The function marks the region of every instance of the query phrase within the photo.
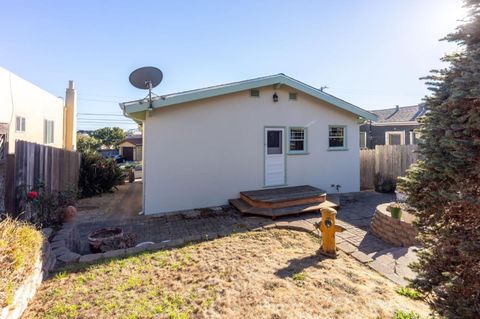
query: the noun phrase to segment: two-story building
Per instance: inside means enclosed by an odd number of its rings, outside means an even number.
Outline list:
[[[0,132],[3,140],[8,142],[8,153],[15,153],[15,140],[22,140],[70,150],[76,150],[76,106],[77,102],[76,93],[73,81],[69,81],[69,85],[66,91],[65,100],[50,93],[5,69],[0,66]]]

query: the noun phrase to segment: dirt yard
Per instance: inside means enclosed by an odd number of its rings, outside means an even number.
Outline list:
[[[270,230],[258,232],[243,233],[211,241],[194,244],[177,249],[142,254],[137,256],[74,269],[67,269],[44,283],[23,318],[279,318],[392,318],[396,310],[413,311],[423,316],[429,315],[427,305],[399,295],[394,291],[399,287],[342,252],[337,259],[326,259],[316,254],[319,244],[317,239],[305,233],[282,230]]]

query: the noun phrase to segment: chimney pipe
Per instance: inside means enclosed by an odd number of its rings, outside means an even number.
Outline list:
[[[76,135],[77,125],[76,121],[77,105],[77,93],[75,89],[75,84],[73,80],[70,80],[68,86],[66,90],[65,107],[64,135],[65,137],[64,143],[65,149],[74,151],[76,148]]]
[[[399,105],[396,105],[396,111],[399,111]]]

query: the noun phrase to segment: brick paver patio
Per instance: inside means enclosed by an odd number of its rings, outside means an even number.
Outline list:
[[[305,214],[281,218],[274,220],[267,218],[240,214],[228,205],[211,209],[202,209],[183,212],[176,215],[162,216],[138,216],[131,218],[132,214],[120,214],[120,218],[112,218],[111,211],[105,219],[100,214],[94,218],[82,219],[82,212],[79,213],[79,219],[78,228],[82,242],[82,253],[88,254],[87,234],[95,228],[117,226],[123,228],[124,232],[132,232],[136,234],[138,242],[151,241],[157,243],[168,241],[188,242],[207,238],[211,239],[237,232],[243,232],[276,227],[307,231],[320,236],[314,224],[319,222],[319,214]],[[382,274],[386,277],[400,285],[408,284],[405,278],[413,278],[414,274],[407,265],[416,259],[415,247],[396,247],[382,241],[369,232],[369,226],[377,204],[393,201],[395,195],[372,192],[360,192],[341,196],[341,208],[338,212],[337,217],[338,224],[347,230],[337,234],[337,243],[339,249]]]

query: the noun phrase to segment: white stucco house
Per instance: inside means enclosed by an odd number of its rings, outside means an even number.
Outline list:
[[[279,74],[249,80],[155,97],[151,109],[146,99],[119,104],[125,115],[142,123],[143,129],[144,191],[144,214],[151,214],[227,204],[228,199],[237,197],[240,191],[286,186],[309,185],[331,192],[337,191],[332,185],[340,185],[340,192],[360,191],[359,163],[359,125],[365,120],[375,120],[376,116],[365,110],[283,74]]]
[[[77,100],[74,82],[70,81],[66,90],[65,99],[56,96],[48,92],[0,66],[0,135],[4,131],[8,145],[8,153],[15,153],[15,140],[21,140],[71,150],[76,150],[76,110]],[[2,145],[0,140],[0,150]]]

